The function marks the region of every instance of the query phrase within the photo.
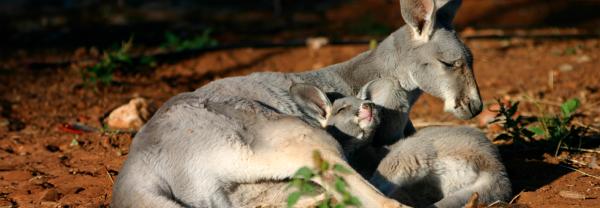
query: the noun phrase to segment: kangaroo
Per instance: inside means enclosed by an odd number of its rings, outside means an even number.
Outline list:
[[[479,193],[479,203],[491,203],[499,200],[506,201],[510,200],[511,192],[511,185],[499,156],[497,148],[486,138],[484,133],[477,129],[465,126],[459,127],[448,127],[440,126],[422,129],[413,135],[397,142],[389,147],[390,151],[379,165],[376,172],[370,181],[385,194],[393,197],[408,205],[416,207],[462,207],[466,204],[473,193]]]
[[[398,107],[398,112],[404,117],[408,117],[409,104],[408,101],[408,92],[401,89],[397,81],[390,79],[381,78],[369,82],[362,87],[356,96],[350,96],[339,98],[332,103],[324,92],[314,85],[306,84],[295,84],[290,87],[290,95],[307,117],[316,121],[341,144],[343,150],[346,156],[352,155],[357,150],[362,148],[371,143],[375,133],[379,128],[384,109],[381,105],[386,103],[393,102],[397,103]],[[325,102],[324,109],[316,109],[317,105],[313,103]],[[330,113],[323,114],[325,111]]]
[[[361,54],[348,61],[318,70],[304,73],[256,73],[246,76],[232,77],[214,81],[192,92],[182,93],[168,100],[141,129],[134,138],[127,159],[118,176],[113,189],[112,207],[231,207],[231,203],[227,196],[231,188],[239,184],[270,180],[279,180],[291,177],[298,168],[305,166],[312,167],[311,152],[317,148],[326,160],[347,166],[342,149],[336,140],[310,120],[290,96],[288,91],[292,83],[302,83],[313,84],[329,94],[355,95],[363,85],[372,80],[383,77],[396,80],[403,88],[409,90],[409,102],[414,103],[423,90],[444,100],[444,108],[459,118],[468,119],[478,114],[482,107],[479,91],[473,75],[471,54],[467,48],[458,38],[450,25],[461,1],[443,0],[401,0],[401,14],[407,24],[393,33],[374,49]],[[345,177],[351,192],[356,194],[366,207],[397,207],[401,205],[381,194],[358,174],[350,174]],[[382,138],[372,143],[390,144],[403,137],[405,128],[410,131],[412,124],[398,112],[398,116],[384,117],[381,130],[375,132],[376,139],[379,133]],[[401,107],[399,103],[391,101],[382,105],[393,112]],[[325,184],[315,181],[326,189],[334,190]]]
[[[407,92],[400,89],[396,81],[389,79],[377,79],[368,83],[359,91],[358,95],[339,98],[331,102],[323,91],[310,84],[293,84],[290,89],[290,96],[300,106],[302,111],[306,113],[308,117],[320,123],[321,127],[334,137],[340,144],[346,157],[350,157],[359,149],[371,143],[375,131],[380,124],[381,110],[379,103],[384,103],[391,99],[403,99],[404,109],[408,110]],[[287,196],[295,190],[288,189],[289,179],[278,181],[262,181],[257,183],[241,184],[237,186],[229,197],[235,207],[285,207]],[[301,200],[296,206],[301,207],[315,206],[318,201],[323,200],[323,195]],[[318,192],[323,192],[322,188]]]

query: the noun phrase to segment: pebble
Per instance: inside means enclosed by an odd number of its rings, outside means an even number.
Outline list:
[[[4,118],[1,118],[0,116],[0,128],[3,127],[7,126],[11,123],[10,122],[8,119]]]
[[[563,190],[558,193],[560,197],[571,199],[586,199],[589,198],[585,195],[574,191],[572,191]]]
[[[109,128],[115,129],[132,130],[139,130],[147,120],[150,117],[148,107],[148,102],[143,98],[134,98],[127,103],[113,110],[105,120],[105,122]]]
[[[317,50],[326,45],[329,43],[329,39],[324,37],[315,37],[311,38],[308,38],[306,41],[306,45],[312,50]]]
[[[591,61],[591,58],[590,57],[586,55],[581,55],[583,56],[579,56],[575,59],[577,63],[583,63]]]
[[[566,72],[573,71],[574,67],[570,64],[562,64],[559,66],[559,70],[562,72]]]
[[[57,191],[54,189],[48,189],[43,193],[41,199],[40,197],[40,201],[44,201],[55,202],[60,198],[58,191]]]

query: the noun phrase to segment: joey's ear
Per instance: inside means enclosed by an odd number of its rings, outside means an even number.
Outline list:
[[[293,100],[301,109],[305,113],[314,118],[320,122],[323,127],[326,123],[326,119],[330,116],[332,106],[330,102],[325,93],[315,86],[307,84],[296,83],[291,86],[289,90],[290,95]]]
[[[388,108],[396,109],[401,106],[408,106],[408,100],[407,93],[400,85],[396,80],[381,78],[383,79],[377,79],[369,82],[362,87],[357,96],[360,99],[373,101],[376,104]]]
[[[462,0],[435,0],[435,5],[437,9],[437,12],[436,21],[447,26],[451,26],[453,20],[456,14],[462,3]]]
[[[436,6],[434,0],[400,0],[401,12],[403,18],[406,23],[412,30],[413,35],[413,39],[424,42],[428,42],[433,31],[435,22]]]

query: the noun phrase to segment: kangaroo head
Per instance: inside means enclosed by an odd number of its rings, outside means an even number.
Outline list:
[[[469,119],[480,113],[482,109],[482,104],[477,84],[473,72],[473,62],[471,52],[458,37],[451,24],[455,14],[461,4],[461,0],[400,0],[402,17],[407,24],[394,35],[395,42],[403,44],[398,48],[400,59],[398,73],[405,73],[401,76],[410,78],[402,86],[410,90],[418,88],[432,95],[444,100],[444,110],[453,114],[457,117],[463,119]]]
[[[380,105],[388,101],[388,97],[394,92],[392,81],[387,79],[379,79],[367,83],[360,91],[356,97],[350,96],[337,99],[332,104],[324,92],[315,86],[307,84],[295,84],[290,87],[290,96],[305,114],[312,119],[318,121],[322,128],[326,129],[332,136],[338,140],[347,154],[349,154],[358,149],[371,142],[376,129],[380,123]]]
[[[324,92],[315,86],[307,84],[293,84],[290,89],[290,96],[305,114],[310,118],[320,123],[321,127],[326,129],[332,136],[338,140],[347,154],[351,154],[356,150],[372,142],[376,130],[380,125],[383,109],[390,103],[401,103],[404,108],[408,107],[407,92],[399,86],[396,80],[390,79],[377,79],[367,83],[361,88],[356,97],[350,96],[337,99],[332,103],[327,97]]]

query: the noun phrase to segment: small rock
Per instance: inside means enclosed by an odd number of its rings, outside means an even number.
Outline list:
[[[132,130],[139,130],[142,126],[147,120],[150,116],[146,99],[142,98],[134,98],[127,104],[121,106],[112,111],[109,115],[105,120],[105,122],[109,128],[117,129]]]
[[[590,57],[586,55],[581,55],[583,56],[579,56],[574,60],[578,63],[583,63],[591,61],[591,58]]]
[[[10,122],[8,119],[4,118],[1,118],[0,116],[0,128],[7,126],[11,123]]]
[[[44,201],[40,203],[41,206],[45,208],[54,208],[61,207],[59,202]]]
[[[568,64],[562,64],[559,66],[559,70],[562,72],[568,72],[573,70],[575,68],[572,65]]]
[[[558,195],[564,198],[573,199],[578,199],[582,200],[587,199],[589,198],[584,194],[583,194],[573,191],[571,191],[563,190],[559,192]]]
[[[318,63],[313,64],[312,69],[319,69],[324,67],[325,65],[320,62],[316,62]]]
[[[306,44],[309,48],[313,50],[317,50],[326,45],[329,43],[329,39],[328,39],[324,37],[316,37],[312,38],[308,38],[306,41]]]
[[[59,192],[54,189],[47,189],[44,193],[43,191],[42,198],[41,196],[40,201],[45,202],[45,201],[54,202],[59,201],[57,200],[61,197],[60,196]]]

